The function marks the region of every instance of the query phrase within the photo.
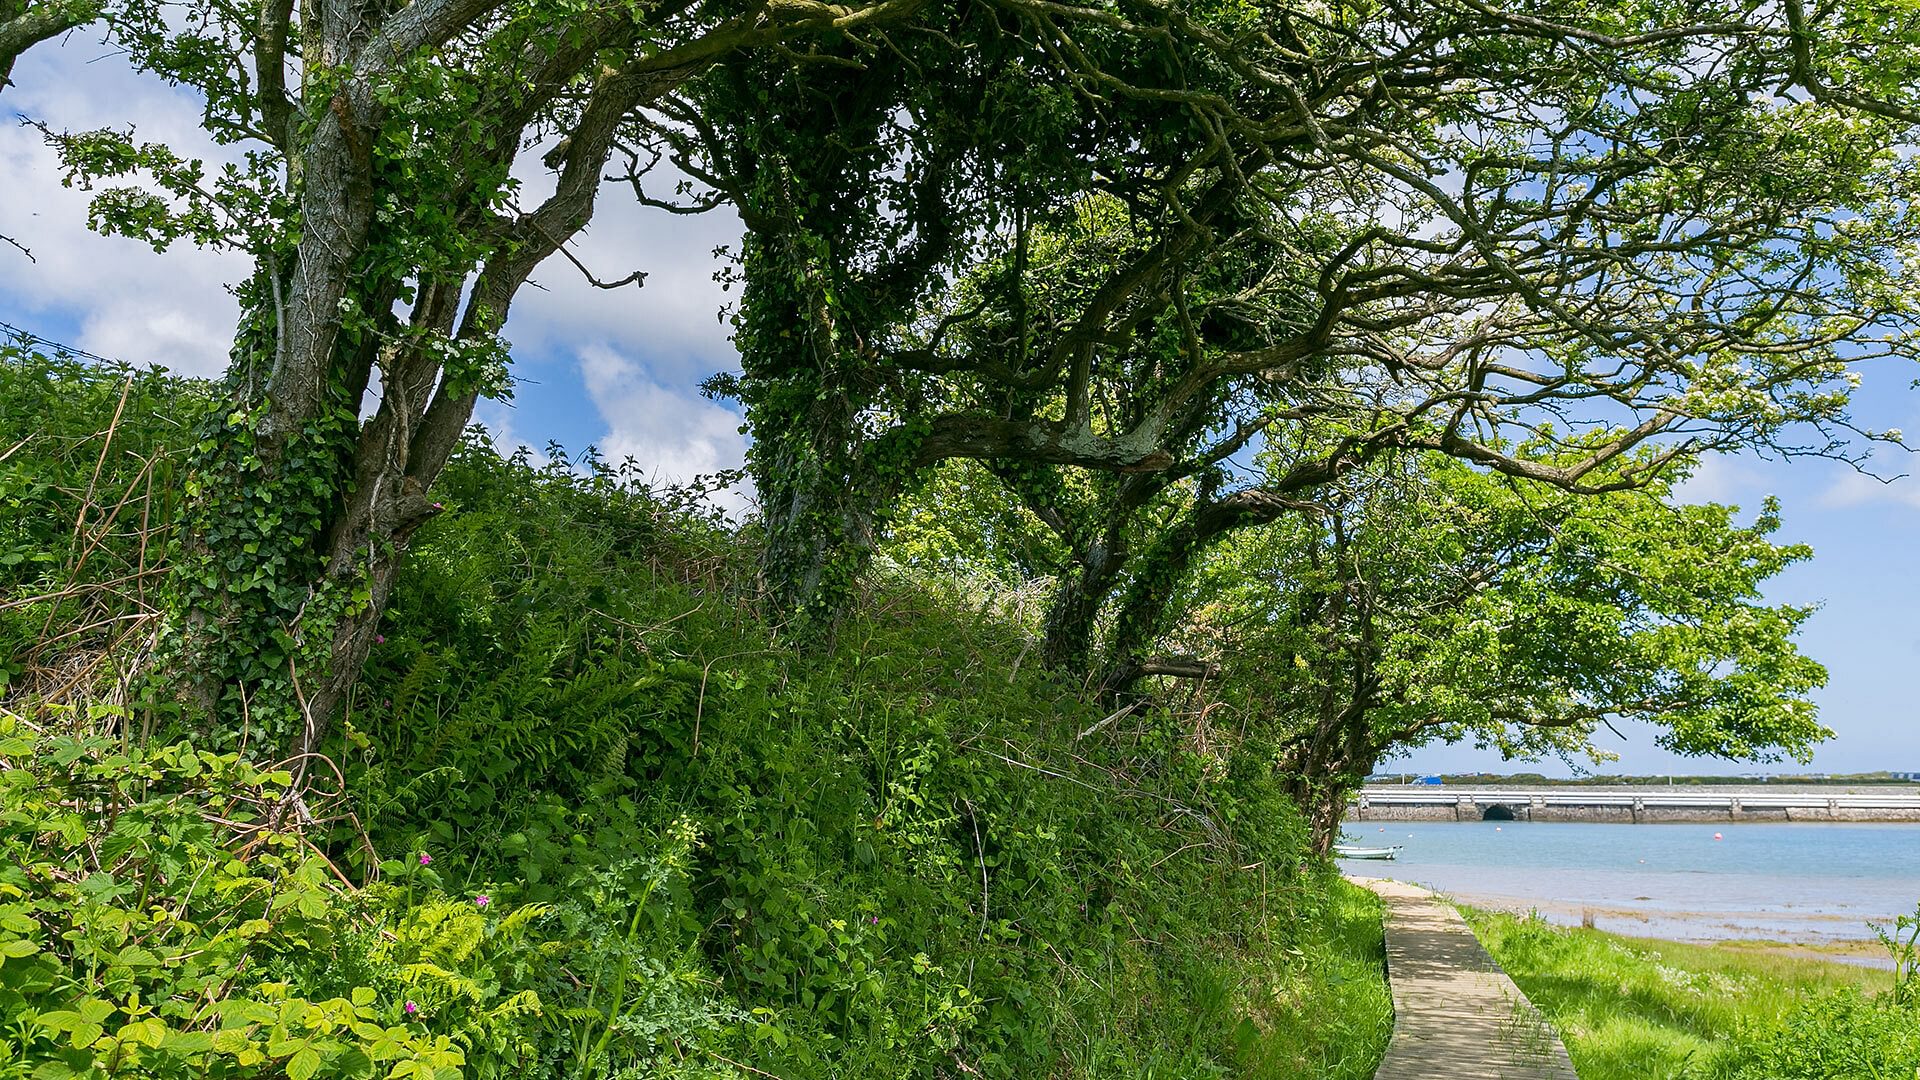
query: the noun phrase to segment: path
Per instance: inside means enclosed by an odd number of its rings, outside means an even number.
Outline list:
[[[1458,912],[1426,889],[1385,879],[1353,878],[1385,900],[1387,964],[1395,1013],[1394,1034],[1374,1080],[1578,1080],[1558,1035],[1482,947]]]

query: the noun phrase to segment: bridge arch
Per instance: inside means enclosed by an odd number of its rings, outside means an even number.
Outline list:
[[[1482,807],[1482,821],[1516,821],[1517,817],[1514,810],[1505,805],[1496,803]]]

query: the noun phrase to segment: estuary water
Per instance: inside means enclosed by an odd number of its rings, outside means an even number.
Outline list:
[[[1577,925],[1586,914],[1600,930],[1680,940],[1767,939],[1813,943],[1873,937],[1868,922],[1887,922],[1920,904],[1920,824],[1716,823],[1662,824],[1506,822],[1347,822],[1343,836],[1361,844],[1403,846],[1397,861],[1340,860],[1344,870],[1355,875],[1389,877],[1425,885],[1469,904],[1504,910],[1536,910],[1553,922]]]

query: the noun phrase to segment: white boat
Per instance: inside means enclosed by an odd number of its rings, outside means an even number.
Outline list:
[[[1349,859],[1394,860],[1403,846],[1373,846],[1345,843],[1336,843],[1333,847],[1333,852],[1337,857]]]

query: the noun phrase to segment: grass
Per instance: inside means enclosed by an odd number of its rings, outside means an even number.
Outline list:
[[[1323,1080],[1367,1080],[1377,1068],[1393,1029],[1393,1010],[1385,973],[1382,902],[1376,895],[1341,879],[1331,883],[1320,910],[1302,913],[1308,927],[1296,938],[1301,955],[1286,969],[1272,969],[1247,985],[1246,1017],[1234,1033],[1245,1076]]]
[[[1553,927],[1543,920],[1466,909],[1464,913],[1481,941],[1559,1031],[1582,1080],[1666,1080],[1712,1073],[1714,1064],[1748,1032],[1774,1028],[1803,1005],[1847,989],[1870,995],[1891,985],[1889,972],[1753,945],[1698,945],[1629,938],[1598,931]]]

